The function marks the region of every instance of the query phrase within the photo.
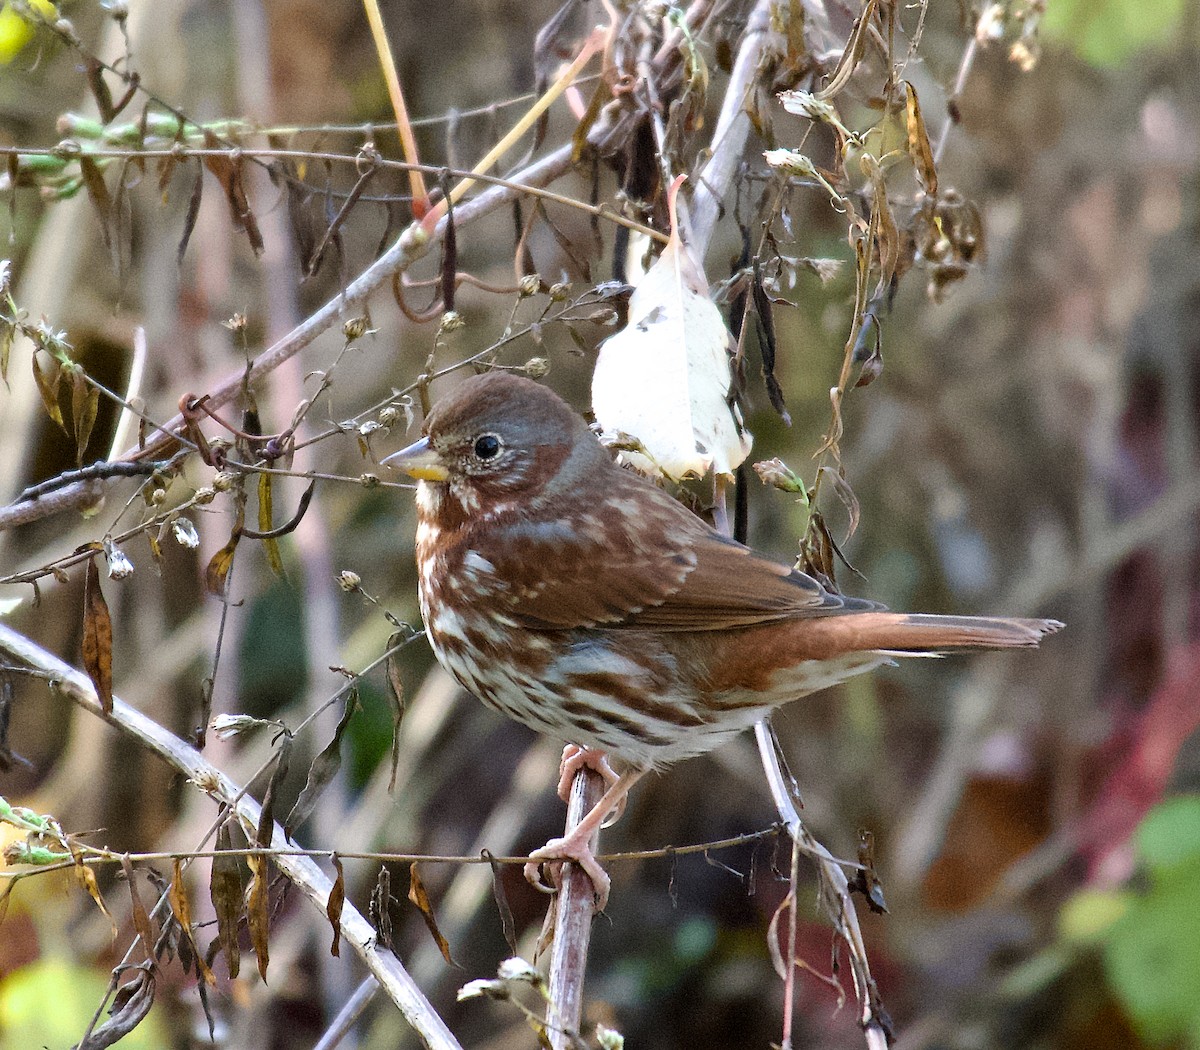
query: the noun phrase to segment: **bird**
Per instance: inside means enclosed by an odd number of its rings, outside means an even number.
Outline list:
[[[591,838],[643,774],[716,748],[786,703],[903,656],[940,654],[951,650],[1029,648],[1063,625],[1056,620],[899,613],[871,600],[838,594],[810,575],[775,561],[715,530],[652,481],[616,463],[579,414],[547,386],[498,368],[470,377],[432,405],[418,441],[382,460],[417,479],[415,548],[420,606],[429,643],[442,666],[481,702],[545,735],[567,741],[559,787],[564,800],[576,769],[590,765],[605,776],[606,793],[570,833],[531,853],[524,873],[537,884],[543,862],[576,861],[590,874],[600,910],[608,896],[609,879],[589,847]]]

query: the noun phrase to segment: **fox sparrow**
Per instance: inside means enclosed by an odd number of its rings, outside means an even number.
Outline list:
[[[416,548],[421,607],[430,644],[444,668],[483,702],[541,732],[573,743],[560,791],[577,765],[606,752],[624,764],[601,800],[572,833],[533,853],[526,873],[536,880],[538,861],[575,860],[587,870],[602,900],[609,881],[588,848],[591,835],[644,772],[713,749],[784,703],[885,663],[892,657],[953,650],[1031,647],[1062,625],[1052,620],[891,613],[875,602],[831,593],[812,577],[769,560],[712,529],[654,484],[616,465],[579,416],[559,396],[527,379],[495,370],[465,381],[430,411],[421,440],[384,460],[418,479]]]

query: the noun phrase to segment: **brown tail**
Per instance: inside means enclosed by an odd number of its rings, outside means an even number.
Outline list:
[[[935,652],[957,649],[999,649],[1036,647],[1042,638],[1061,629],[1064,625],[1057,620],[868,612],[841,619],[855,634],[855,648],[902,652]]]

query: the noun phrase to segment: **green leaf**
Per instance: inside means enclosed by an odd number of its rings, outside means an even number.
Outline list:
[[[1189,871],[1189,877],[1173,880],[1134,902],[1128,913],[1114,928],[1105,947],[1104,960],[1109,981],[1140,1032],[1151,1042],[1182,1040],[1189,1033],[1200,1032],[1200,867]]]
[[[75,1043],[92,1019],[96,1006],[104,997],[109,981],[109,971],[77,966],[64,959],[49,957],[12,971],[0,983],[0,1050],[23,1050],[44,1046],[65,1047]],[[172,1044],[158,1015],[153,1012],[120,1042],[121,1050],[155,1050]]]
[[[1186,0],[1055,0],[1047,6],[1041,27],[1044,37],[1072,48],[1082,59],[1096,66],[1119,66],[1141,51],[1178,47]]]
[[[1200,866],[1200,794],[1172,798],[1155,807],[1144,819],[1135,833],[1135,844],[1139,857],[1157,873],[1190,862]]]

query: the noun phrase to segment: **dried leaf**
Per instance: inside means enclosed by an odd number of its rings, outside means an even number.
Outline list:
[[[860,366],[859,375],[854,384],[854,388],[865,387],[875,380],[883,372],[882,344],[881,327],[875,310],[869,308],[863,319],[853,351],[852,360]]]
[[[168,892],[168,900],[181,932],[181,941],[186,941],[187,949],[195,960],[197,973],[205,984],[215,984],[215,978],[196,945],[190,917],[190,905],[184,885],[181,860],[176,857],[173,861],[173,877]]]
[[[497,862],[489,851],[485,849],[481,854],[491,867],[493,896],[496,902],[504,936],[512,954],[517,955],[517,945],[515,921],[503,884],[503,873],[502,866]]]
[[[849,519],[846,537],[848,539],[855,534],[861,517],[859,501],[845,477],[844,469],[835,469],[829,466],[823,466],[818,471],[818,481],[823,478],[828,478],[834,487],[835,493],[845,508]]]
[[[225,594],[227,576],[232,566],[235,552],[243,533],[244,523],[244,504],[239,503],[235,521],[230,538],[226,545],[213,555],[205,571],[205,582],[207,591],[219,597]]]
[[[10,354],[16,331],[16,325],[0,316],[0,380],[7,386],[7,373]]]
[[[182,266],[184,256],[198,217],[202,198],[204,169],[202,165],[197,165],[196,175],[185,214],[184,225],[176,255],[177,266]]]
[[[405,712],[405,700],[403,682],[399,668],[398,647],[405,636],[398,631],[390,636],[387,643],[389,652],[386,667],[388,690],[388,698],[391,704],[393,725],[392,729],[391,766],[388,790],[390,794],[394,790],[396,781],[400,747],[400,728]]]
[[[58,400],[58,388],[62,375],[61,365],[58,360],[52,357],[48,372],[43,372],[38,363],[36,351],[32,358],[33,375],[45,410],[50,419],[66,432],[66,427]]]
[[[222,824],[217,834],[216,845],[217,855],[213,857],[210,884],[210,896],[217,922],[217,939],[225,956],[230,979],[237,978],[240,968],[239,926],[243,910],[243,885],[240,859],[236,856],[222,855],[233,848],[229,823]]]
[[[610,96],[610,91],[606,82],[602,79],[598,83],[587,108],[572,134],[572,164],[578,164],[589,144],[588,135],[603,109]]]
[[[260,848],[270,848],[273,839],[274,823],[274,807],[281,784],[287,775],[290,762],[290,754],[293,738],[286,733],[279,742],[275,758],[274,768],[263,797],[260,809],[260,814],[253,845]]]
[[[86,61],[86,73],[89,87],[97,104],[102,124],[108,124],[116,115],[117,111],[114,105],[111,93],[103,77],[104,67],[96,57],[89,55]]]
[[[91,866],[84,863],[84,856],[82,851],[71,845],[71,852],[74,862],[74,872],[77,880],[111,924],[114,940],[119,932],[117,925],[100,892],[95,874]]]
[[[105,247],[111,251],[113,245],[112,216],[112,200],[105,181],[96,160],[86,155],[80,155],[79,162],[82,178],[89,199],[96,210],[100,223]]]
[[[337,873],[336,878],[328,896],[326,907],[326,913],[332,928],[331,956],[340,957],[340,940],[341,936],[340,921],[345,899],[345,885],[343,865],[341,860],[336,853],[331,856],[331,861]]]
[[[97,559],[93,557],[88,559],[85,579],[82,654],[84,667],[96,690],[98,699],[105,714],[111,714],[113,707],[112,680],[112,623],[110,614],[100,586]]]
[[[756,315],[759,321],[758,331],[763,375],[771,405],[780,416],[786,425],[791,425],[791,418],[787,410],[782,390],[775,373],[777,347],[772,305],[764,287],[760,264],[756,257],[753,266],[752,292]]]
[[[938,176],[933,152],[915,88],[905,80],[906,104],[906,124],[908,147],[917,175],[926,194],[931,197],[936,197],[938,189]]]
[[[369,918],[378,935],[379,942],[394,952],[392,937],[392,925],[390,911],[392,900],[390,889],[390,869],[385,865],[381,865],[376,884],[372,891],[369,906]]]
[[[245,232],[255,255],[260,255],[264,248],[261,233],[248,201],[243,182],[244,159],[240,155],[232,156],[226,153],[219,152],[206,155],[203,160],[205,166],[214,174],[225,193],[235,227]],[[205,130],[205,143],[208,150],[222,150],[222,143],[212,132]]]
[[[866,900],[870,911],[876,914],[884,914],[888,913],[882,884],[877,875],[874,860],[874,845],[872,832],[859,830],[858,860],[861,867],[849,881],[848,887],[851,892],[860,892]]]
[[[888,199],[886,181],[882,167],[872,155],[864,153],[861,159],[862,172],[869,177],[872,187],[872,209],[869,227],[878,254],[880,270],[879,288],[887,288],[895,275],[901,252],[900,238]]]
[[[131,1033],[148,1015],[155,1001],[156,981],[149,965],[136,968],[134,977],[118,987],[110,1011],[110,1020],[97,1027],[73,1049],[75,1050],[103,1050],[114,1045]]]
[[[840,59],[827,85],[815,95],[817,100],[826,100],[835,96],[846,86],[862,58],[868,38],[870,24],[878,0],[866,0],[861,14],[855,21]]]
[[[348,691],[343,712],[330,743],[314,758],[309,770],[306,782],[285,822],[285,835],[292,840],[294,831],[306,821],[311,814],[324,790],[336,775],[341,766],[341,742],[353,715],[359,706],[357,688],[352,688]]]
[[[131,914],[133,923],[147,961],[152,964],[155,957],[155,937],[153,925],[148,912],[137,888],[135,871],[129,858],[126,854],[122,859],[122,867],[131,898]]]
[[[247,923],[260,977],[266,984],[266,975],[269,962],[268,934],[269,930],[269,864],[267,858],[261,855],[247,857],[247,863],[251,872],[251,880],[246,892]]]
[[[611,441],[623,434],[635,438],[643,451],[622,454],[641,469],[676,479],[709,472],[730,475],[748,453],[751,445],[737,408],[730,403],[732,380],[730,353],[732,338],[719,310],[709,297],[706,278],[683,241],[675,202],[682,176],[674,181],[668,199],[672,220],[671,238],[658,260],[643,277],[630,297],[628,326],[602,343],[592,382],[593,409],[605,437]]]
[[[427,926],[445,961],[452,966],[458,965],[452,959],[448,942],[438,927],[427,891],[418,871],[418,864],[415,862],[410,865],[410,887],[408,898],[419,910]]]
[[[76,446],[76,465],[81,468],[87,447],[97,416],[99,400],[99,389],[88,383],[82,369],[76,368],[72,376],[72,415]]]
[[[441,283],[441,296],[443,308],[447,313],[453,311],[455,307],[457,264],[458,256],[456,226],[451,198],[448,194],[445,199],[447,203],[445,236],[443,242],[440,279]]]
[[[273,530],[272,487],[273,476],[267,473],[260,473],[258,480],[258,526],[260,532],[269,533]],[[268,564],[275,576],[281,578],[285,575],[278,542],[274,535],[267,535],[262,541]]]

